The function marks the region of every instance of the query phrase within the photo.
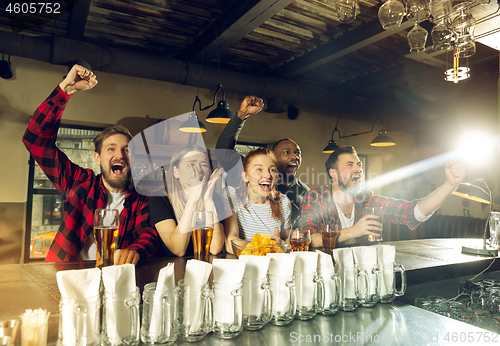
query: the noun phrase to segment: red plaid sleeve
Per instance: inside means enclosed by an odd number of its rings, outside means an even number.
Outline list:
[[[393,223],[403,224],[407,225],[410,230],[417,228],[420,223],[415,217],[414,209],[417,204],[419,200],[410,201],[379,196],[374,195],[367,206],[376,206],[383,207],[385,220],[386,222]]]
[[[325,199],[324,196],[323,189],[314,189],[305,193],[303,200],[303,202],[300,207],[299,229],[309,229],[311,234],[317,233],[326,227],[324,222],[325,212],[328,212],[329,206],[324,204],[327,204],[328,199]]]
[[[86,170],[72,163],[64,153],[56,147],[57,134],[60,124],[60,120],[67,103],[71,96],[62,91],[58,86],[44,102],[36,110],[23,138],[23,142],[30,153],[43,171],[56,188],[64,195],[66,190],[88,179]]]

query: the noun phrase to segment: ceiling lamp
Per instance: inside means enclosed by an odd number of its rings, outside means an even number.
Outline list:
[[[211,111],[207,117],[206,121],[211,123],[222,124],[227,124],[234,115],[235,117],[235,113],[229,109],[229,104],[225,100],[225,93],[223,88],[221,84],[218,84],[217,88],[214,95],[214,101],[211,105],[199,110],[204,110],[210,108],[215,104],[216,100],[216,96],[219,90],[223,91],[222,92],[222,99],[217,104],[217,108]],[[200,105],[201,108],[201,102]]]
[[[323,149],[323,153],[328,153],[328,154],[332,153],[340,147],[335,143],[333,137],[334,133],[338,131],[339,138],[345,138],[352,137],[369,133],[373,132],[375,123],[378,121],[382,122],[383,130],[379,131],[379,135],[372,140],[371,145],[372,146],[382,147],[393,146],[397,143],[390,137],[388,135],[386,131],[383,123],[379,116],[373,121],[371,130],[359,133],[349,134],[351,135],[342,136],[337,126],[339,121],[342,109],[337,119],[337,122],[334,129],[332,133],[332,138],[329,142],[327,146]]]
[[[396,144],[394,140],[389,136],[385,130],[386,129],[383,129],[379,131],[379,135],[373,139],[370,145],[372,146],[381,147],[393,146]]]
[[[180,126],[179,130],[184,132],[195,133],[202,133],[207,131],[204,125],[199,121],[197,116],[195,112],[194,111],[194,105],[193,107],[193,112],[191,112],[188,119]]]
[[[464,80],[470,77],[470,68],[468,67],[460,67],[460,51],[456,49],[455,50],[453,54],[453,68],[447,69],[445,72],[445,80],[447,81],[454,82],[455,84],[462,80]]]

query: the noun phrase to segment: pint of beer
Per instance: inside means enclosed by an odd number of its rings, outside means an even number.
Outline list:
[[[101,267],[109,266],[114,264],[114,252],[116,248],[116,243],[119,227],[119,219],[118,210],[114,209],[96,209],[94,216],[94,234],[96,245],[96,267],[103,268]]]
[[[214,224],[213,213],[209,211],[194,211],[192,217],[192,237],[194,252],[194,259],[210,262],[210,247],[213,235],[214,229]]]
[[[321,231],[322,239],[323,250],[327,252],[330,251],[336,247],[337,240],[340,235],[340,231],[335,229],[335,226],[326,225],[326,229],[325,229]]]
[[[368,207],[364,209],[363,214],[364,215],[373,215],[378,217],[378,221],[381,225],[382,228],[383,222],[383,208],[381,207]],[[381,233],[380,237],[372,236],[373,235],[368,235],[368,242],[372,242],[383,241],[382,234]],[[380,231],[376,230],[372,230],[373,232],[377,233]]]

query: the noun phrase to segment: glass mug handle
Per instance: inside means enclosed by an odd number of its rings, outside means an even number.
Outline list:
[[[75,338],[76,342],[76,346],[86,346],[87,342],[87,310],[85,305],[80,304],[76,303],[74,307],[75,315],[76,319],[76,333]]]
[[[322,277],[318,275],[316,275],[313,280],[313,281],[316,285],[315,286],[315,297],[316,297],[315,301],[316,307],[315,312],[320,312],[324,310],[325,298],[325,288],[324,281]]]
[[[337,307],[341,306],[340,305],[341,295],[341,283],[340,276],[336,273],[332,275],[331,278],[334,282],[335,288],[335,302]]]
[[[289,301],[289,305],[287,309],[289,316],[295,316],[296,312],[296,305],[295,298],[296,300],[295,289],[295,282],[293,277],[291,281],[286,282],[286,285],[289,289],[290,297]]]
[[[232,332],[236,332],[240,330],[241,329],[242,321],[242,298],[241,300],[242,292],[242,288],[231,291],[231,295],[233,296],[233,314],[234,312],[233,322],[230,328]]]
[[[395,289],[395,295],[397,296],[401,296],[405,294],[406,290],[407,281],[406,280],[405,270],[403,265],[397,265],[394,267],[394,271],[395,273],[399,272],[401,275],[401,288],[399,291]],[[395,286],[395,282],[394,280],[394,284]],[[394,279],[395,281],[395,276]]]
[[[213,296],[212,291],[208,288],[201,293],[201,295],[204,301],[204,310],[202,313],[203,318],[206,329],[208,329],[207,333],[213,331],[214,325],[214,319],[213,302],[212,298]]]
[[[162,311],[161,316],[160,335],[165,335],[166,331],[165,329],[165,325],[166,321],[172,321],[171,310],[171,305],[170,297],[166,295],[165,295],[161,297],[161,303]],[[168,318],[164,315],[168,314]]]
[[[361,295],[361,293],[359,290],[359,284],[356,285],[356,296],[358,300],[364,299],[368,299],[370,291],[370,288],[368,274],[365,270],[359,270],[358,268],[358,273],[356,282],[361,278],[359,277],[363,277],[365,281],[365,290],[364,295]]]
[[[136,299],[135,298],[131,298],[126,300],[125,305],[126,306],[130,309],[130,335],[131,341],[139,341],[140,334],[139,333],[139,318],[138,303]]]
[[[267,281],[261,285],[260,289],[264,290],[263,314],[263,320],[265,323],[269,322],[272,318],[272,295],[271,284]]]

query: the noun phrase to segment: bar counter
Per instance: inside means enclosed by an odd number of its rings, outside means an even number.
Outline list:
[[[336,344],[425,345],[458,344],[465,339],[468,344],[482,344],[488,338],[495,344],[500,344],[500,336],[489,331],[417,308],[399,301],[389,304],[377,304],[371,308],[359,308],[354,312],[338,312],[332,316],[317,316],[309,321],[294,321],[287,326],[280,327],[269,325],[256,332],[243,331],[236,339],[223,341],[211,335],[192,345],[235,345]],[[63,270],[90,268],[94,266],[93,262],[59,264],[53,263],[35,263],[19,265],[0,265],[0,320],[18,318],[27,309],[43,308],[50,311],[48,344],[53,344],[57,341],[60,293],[56,281],[56,271]],[[409,290],[414,285],[456,278],[476,274],[485,269],[491,262],[491,258],[478,257],[461,254],[461,245],[482,247],[482,239],[422,239],[386,243],[396,246],[396,262],[405,265]],[[159,270],[168,263],[174,262],[176,281],[183,279],[185,264],[188,258],[152,258],[140,262],[136,268],[137,285],[141,290],[146,283],[156,281]],[[500,270],[500,261],[496,261],[487,272],[495,272]],[[20,329],[15,344],[20,345]],[[226,258],[234,258],[231,254]]]

